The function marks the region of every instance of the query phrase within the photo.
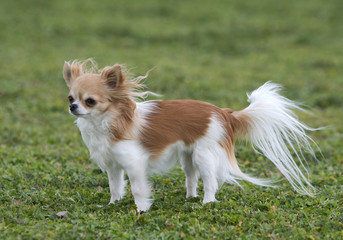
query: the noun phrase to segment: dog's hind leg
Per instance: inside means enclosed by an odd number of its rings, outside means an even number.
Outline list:
[[[197,197],[197,190],[199,173],[195,167],[193,163],[192,154],[188,152],[184,152],[179,154],[179,155],[181,166],[185,174],[186,180],[186,185],[187,191],[186,198],[195,197]]]
[[[217,201],[215,197],[216,192],[218,189],[218,182],[216,176],[216,170],[215,157],[213,153],[212,153],[210,149],[206,148],[197,147],[194,151],[193,156],[193,162],[197,169],[199,169],[200,177],[202,178],[204,187],[204,194],[203,203],[213,202]]]

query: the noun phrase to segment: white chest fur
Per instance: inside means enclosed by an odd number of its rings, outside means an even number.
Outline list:
[[[84,142],[89,150],[91,159],[93,159],[104,172],[112,163],[111,162],[110,150],[111,148],[111,134],[105,122],[100,120],[96,122],[87,119],[79,118],[76,121],[76,125],[77,125],[81,133]]]

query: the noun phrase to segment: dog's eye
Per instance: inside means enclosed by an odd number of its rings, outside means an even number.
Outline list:
[[[68,96],[68,99],[71,104],[74,100],[72,96]]]
[[[94,99],[90,98],[89,98],[85,100],[86,105],[89,106],[93,106],[97,103],[96,102]]]

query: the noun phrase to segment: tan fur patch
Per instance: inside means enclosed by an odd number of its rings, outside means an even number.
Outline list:
[[[234,146],[236,134],[239,129],[239,123],[233,114],[233,110],[229,109],[220,109],[220,111],[217,111],[217,116],[222,123],[226,131],[225,139],[220,142],[220,145],[224,148],[227,153],[228,159],[230,163],[230,164],[236,171],[241,172],[237,163],[234,152]]]
[[[157,106],[151,115],[149,115],[147,121],[148,121],[147,126],[143,129],[140,140],[145,148],[155,155],[159,154],[168,146],[178,141],[183,141],[188,146],[194,143],[198,139],[204,136],[209,125],[212,114],[216,106],[204,102],[191,100],[170,100],[168,101],[153,101]]]
[[[118,113],[117,115],[113,117],[113,121],[111,126],[110,127],[111,132],[113,136],[113,141],[128,140],[132,138],[132,129],[134,113],[136,106],[136,105],[132,100],[128,99],[124,100],[124,98],[122,101],[117,103],[113,103],[114,107],[114,108]]]
[[[236,130],[235,134],[237,138],[242,139],[247,133],[249,125],[251,121],[250,117],[248,115],[241,111],[234,111],[232,114],[232,115],[236,120],[235,128]]]
[[[106,89],[105,89],[100,77],[98,74],[85,74],[75,79],[72,86],[71,87],[71,91],[75,93],[76,92],[78,92],[79,98],[80,99],[82,99],[82,96],[86,93],[91,96],[98,96],[98,97],[97,101],[101,101],[101,96],[103,96],[107,93]]]

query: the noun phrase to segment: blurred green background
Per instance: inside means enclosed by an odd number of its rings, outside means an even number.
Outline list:
[[[11,239],[55,238],[60,239],[128,238],[163,239],[185,238],[300,239],[343,239],[342,178],[343,58],[343,4],[342,0],[284,1],[269,0],[253,1],[159,1],[155,0],[137,1],[89,1],[64,0],[56,1],[22,0],[2,0],[0,6],[0,237]],[[88,159],[88,153],[68,112],[67,88],[62,77],[62,68],[65,60],[85,59],[90,57],[97,61],[100,68],[117,63],[124,63],[133,74],[140,75],[153,68],[146,83],[151,91],[163,94],[163,99],[194,99],[208,101],[221,107],[241,109],[247,106],[245,94],[269,80],[285,85],[285,96],[307,105],[314,115],[300,114],[301,119],[313,127],[328,126],[328,129],[311,134],[320,146],[326,159],[320,157],[319,163],[309,158],[310,180],[320,191],[317,198],[311,199],[295,194],[287,182],[282,180],[278,189],[267,189],[245,184],[245,190],[225,184],[218,193],[219,204],[201,206],[201,199],[185,200],[184,177],[179,169],[163,177],[153,177],[155,203],[151,211],[141,216],[136,214],[131,193],[120,203],[114,206],[106,206],[110,198],[107,179]],[[259,156],[246,144],[238,144],[237,153],[243,170],[257,176],[278,178],[277,170],[269,163]],[[67,210],[67,217],[60,219],[55,213]]]

